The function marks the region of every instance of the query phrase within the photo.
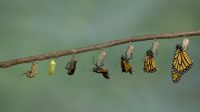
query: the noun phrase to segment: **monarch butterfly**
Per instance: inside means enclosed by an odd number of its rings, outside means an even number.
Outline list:
[[[129,72],[130,74],[134,74],[133,70],[130,63],[129,64],[129,59],[133,58],[132,57],[132,54],[134,50],[134,47],[130,41],[130,45],[129,45],[127,50],[125,54],[127,56],[123,56],[122,54],[121,59],[121,64],[122,72],[126,72],[125,73]]]
[[[49,64],[49,75],[53,74],[54,73],[56,64],[54,60],[51,59],[50,63]]]
[[[189,40],[186,38],[185,37],[182,41],[182,47],[185,52],[187,49],[188,43],[189,45]]]
[[[126,56],[125,58],[122,54],[121,58],[121,62],[122,72],[127,72],[125,73],[129,72],[130,74],[134,74],[133,70],[130,63],[129,62],[126,58]]]
[[[97,68],[93,68],[93,72],[98,73],[103,73],[101,74],[105,77],[103,78],[110,79],[110,77],[108,73],[108,70],[106,69],[102,69],[104,68],[100,67],[104,65],[103,62],[105,58],[106,54],[106,53],[103,49],[98,57],[97,62],[98,63],[94,64],[94,56],[93,59],[93,63],[96,67]]]
[[[73,75],[75,71],[76,68],[77,58],[73,55],[71,59],[68,63],[65,68],[66,69],[68,70],[68,74],[71,75]]]
[[[175,72],[173,68],[172,71],[172,75],[171,73],[172,79],[172,80],[174,83],[178,83],[179,82],[181,78],[184,74],[178,73]]]
[[[176,50],[174,54],[174,58],[172,64],[172,70],[173,68],[175,72],[181,74],[185,73],[186,72],[192,67],[193,63],[192,59],[191,61],[190,59],[186,52],[186,50],[185,52],[181,46],[177,44],[176,46]]]
[[[36,76],[37,70],[37,64],[34,62],[32,62],[32,64],[31,71],[27,70],[25,73],[25,74],[28,78],[32,78]]]
[[[152,73],[159,70],[157,66],[156,65],[155,61],[154,60],[154,56],[152,51],[150,50],[149,49],[146,53],[146,55],[144,65],[144,72],[151,73]]]
[[[153,55],[154,55],[158,54],[158,50],[159,44],[155,39],[155,41],[152,46],[153,46]]]
[[[104,69],[101,67],[96,66],[98,67],[94,68],[93,67],[93,71],[97,73],[102,73],[103,77],[107,79],[110,79],[110,77],[108,73],[108,70],[106,69]]]

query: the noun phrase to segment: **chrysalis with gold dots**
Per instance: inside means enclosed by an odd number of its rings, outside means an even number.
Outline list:
[[[54,60],[52,58],[49,64],[49,75],[52,75],[54,73],[56,64]]]

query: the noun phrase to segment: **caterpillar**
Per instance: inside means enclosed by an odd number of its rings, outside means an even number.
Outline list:
[[[25,74],[28,78],[32,78],[36,76],[37,70],[37,63],[33,62],[32,63],[31,71],[27,70],[25,73]]]

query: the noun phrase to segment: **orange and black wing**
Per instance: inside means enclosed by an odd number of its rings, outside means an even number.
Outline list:
[[[144,67],[144,72],[151,73],[156,72],[154,71],[158,71],[158,66],[157,68],[156,64],[154,60],[153,53],[150,49],[149,51],[148,49],[147,54],[145,58]]]
[[[172,69],[178,73],[182,74],[186,72],[191,68],[193,64],[192,59],[191,61],[187,53],[186,54],[186,50],[185,52],[180,45],[176,45],[176,51],[174,55],[174,58],[172,64]]]
[[[177,73],[175,72],[173,68],[172,71],[172,75],[171,73],[172,79],[172,80],[174,83],[178,83],[181,79],[181,77],[185,74]]]
[[[125,67],[125,61],[123,60],[121,60],[121,64],[122,72],[126,72]]]
[[[108,70],[106,69],[101,69],[100,73],[102,73],[103,77],[107,79],[110,79],[110,77],[108,73]]]
[[[128,73],[133,74],[133,70],[131,65],[128,60],[124,59],[126,58],[121,58],[121,64],[122,72],[130,72]]]

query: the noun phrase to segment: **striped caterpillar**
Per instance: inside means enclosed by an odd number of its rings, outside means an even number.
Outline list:
[[[27,70],[25,73],[25,74],[28,78],[32,78],[36,76],[37,70],[37,63],[33,62],[32,63],[31,71]]]

